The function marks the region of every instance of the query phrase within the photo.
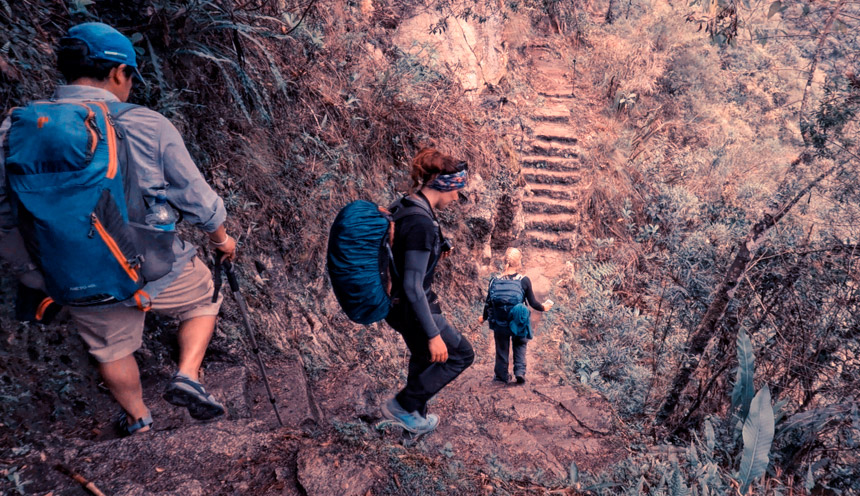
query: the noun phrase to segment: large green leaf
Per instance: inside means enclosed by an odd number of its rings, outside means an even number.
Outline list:
[[[574,460],[569,467],[569,487],[575,487],[579,480],[579,470]]]
[[[745,420],[748,414],[751,402],[755,393],[753,381],[755,371],[753,348],[750,339],[744,330],[740,330],[738,334],[737,343],[738,366],[737,370],[736,379],[732,392],[731,398],[733,409],[739,410],[739,418],[741,421]]]
[[[774,414],[769,390],[766,385],[756,395],[751,404],[749,413],[743,427],[743,453],[737,480],[740,484],[740,494],[745,494],[754,480],[764,474],[769,463],[769,454],[774,436]]]
[[[712,457],[716,444],[716,438],[714,429],[710,419],[706,419],[704,428],[705,430],[705,438],[707,453],[708,458]]]

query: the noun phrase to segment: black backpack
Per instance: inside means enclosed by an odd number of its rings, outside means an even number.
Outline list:
[[[492,329],[497,330],[506,330],[510,329],[511,311],[517,304],[523,303],[524,299],[524,293],[521,280],[523,276],[518,274],[514,279],[493,278],[490,283],[487,299],[488,309],[488,320]]]

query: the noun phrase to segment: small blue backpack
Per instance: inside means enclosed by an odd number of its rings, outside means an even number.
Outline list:
[[[518,275],[514,279],[492,278],[489,287],[487,299],[488,311],[488,319],[491,329],[504,332],[510,332],[511,312],[515,306],[524,302],[524,292],[522,286],[522,275]]]
[[[136,106],[114,102],[61,103],[49,101],[35,101],[10,112],[11,123],[5,143],[6,178],[29,254],[44,276],[48,295],[57,303],[75,306],[97,305],[135,298],[139,308],[148,309],[148,296],[142,290],[145,283],[168,273],[174,260],[171,247],[174,234],[144,225],[145,205],[133,166],[129,167],[123,131],[114,125],[117,117]]]

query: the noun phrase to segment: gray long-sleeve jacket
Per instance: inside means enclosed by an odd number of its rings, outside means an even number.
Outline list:
[[[206,232],[214,232],[226,220],[226,211],[222,200],[205,181],[192,159],[178,131],[169,120],[160,114],[144,107],[138,107],[123,114],[117,121],[126,134],[131,165],[136,168],[141,190],[145,197],[155,198],[159,191],[164,191],[169,202],[182,213],[185,220]],[[153,298],[177,278],[185,266],[196,254],[196,246],[182,241],[177,235],[173,247],[176,259],[170,272],[160,279],[148,283],[143,289]],[[51,99],[60,102],[101,101],[114,102],[119,101],[115,95],[104,89],[80,85],[65,85],[57,88]],[[5,163],[2,146],[0,146],[0,243],[17,225],[17,219],[12,210],[6,187]],[[8,117],[0,127],[0,144],[4,144],[10,124]],[[18,265],[24,260],[28,260],[27,255],[18,253],[11,262]]]

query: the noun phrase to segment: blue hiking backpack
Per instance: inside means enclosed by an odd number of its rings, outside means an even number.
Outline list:
[[[521,282],[523,275],[517,275],[514,279],[492,278],[489,287],[487,299],[488,309],[488,319],[491,329],[510,332],[511,312],[516,305],[524,303],[524,293]]]
[[[7,181],[29,254],[44,276],[48,295],[62,305],[83,306],[102,304],[134,298],[139,307],[147,310],[150,298],[141,289],[147,281],[155,280],[168,273],[175,258],[171,249],[174,234],[145,225],[145,205],[134,168],[129,166],[123,131],[115,125],[116,118],[136,106],[117,102],[62,103],[49,101],[36,101],[10,112],[11,125],[4,143]]]
[[[339,304],[350,319],[356,323],[369,324],[380,321],[386,318],[392,305],[391,290],[395,279],[400,279],[393,262],[394,222],[409,215],[423,215],[432,219],[432,213],[418,205],[408,206],[401,204],[402,198],[385,209],[371,202],[362,200],[354,201],[341,209],[331,227],[327,252],[327,268],[332,287]]]
[[[327,253],[327,267],[333,290],[340,305],[351,320],[361,324],[369,324],[385,319],[391,306],[390,293],[391,282],[388,270],[392,259],[391,247],[394,229],[392,219],[389,213],[371,202],[359,200],[346,205],[337,215],[330,231]]]

